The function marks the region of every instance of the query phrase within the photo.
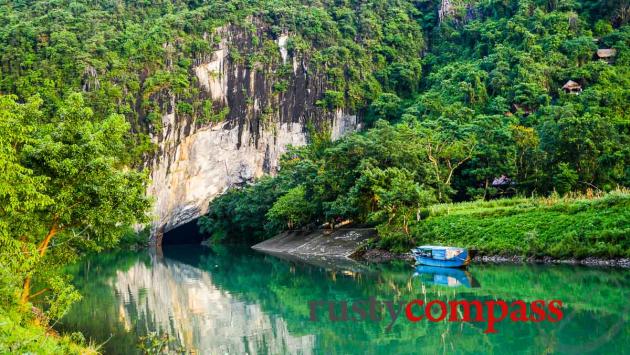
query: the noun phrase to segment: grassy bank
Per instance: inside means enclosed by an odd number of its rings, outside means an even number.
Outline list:
[[[84,337],[80,333],[76,333],[61,336],[52,331],[47,331],[45,327],[39,325],[32,319],[25,318],[24,314],[15,310],[6,311],[0,308],[0,354],[97,354],[98,350],[93,346],[86,345]]]
[[[556,258],[609,257],[630,257],[630,191],[620,191],[597,197],[584,197],[516,198],[490,201],[435,205],[427,210],[428,217],[412,226],[411,231],[415,242],[419,244],[432,243],[442,243],[446,245],[456,245],[477,249],[483,255],[550,256]]]

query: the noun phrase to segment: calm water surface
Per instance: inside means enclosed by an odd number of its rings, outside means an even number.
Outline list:
[[[299,354],[520,353],[532,354],[561,353],[625,354],[630,347],[630,270],[558,266],[473,265],[467,273],[444,274],[430,270],[417,270],[405,263],[377,264],[371,265],[355,263],[336,265],[319,261],[308,263],[284,260],[242,248],[204,248],[197,246],[180,246],[166,248],[162,254],[143,252],[120,252],[95,255],[74,266],[70,271],[75,277],[75,283],[84,297],[58,325],[59,330],[70,331],[80,330],[87,337],[103,344],[103,351],[108,354],[136,354],[139,338],[150,332],[169,335],[171,349],[186,349],[186,353],[207,354],[258,354],[295,353]],[[566,306],[564,319],[558,323],[514,323],[505,321],[497,325],[498,334],[484,334],[486,323],[408,322],[402,314],[389,332],[385,330],[388,322],[332,322],[327,319],[315,323],[309,320],[308,300],[359,300],[372,297],[381,300],[439,299],[446,301],[456,299],[550,300],[559,298]]]

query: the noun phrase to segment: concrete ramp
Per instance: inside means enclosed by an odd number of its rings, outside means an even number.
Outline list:
[[[308,264],[331,271],[340,271],[345,274],[360,274],[370,274],[375,272],[370,266],[370,265],[364,262],[345,257],[331,256],[294,254],[282,253],[277,253],[265,251],[266,254],[291,262],[299,262]]]
[[[294,231],[284,232],[274,237],[253,246],[253,249],[274,254],[284,254],[301,257],[319,257],[348,258],[364,245],[371,238],[377,237],[376,230],[367,228],[363,229],[352,229],[339,229],[334,231],[326,230],[320,230],[307,232],[299,231]]]

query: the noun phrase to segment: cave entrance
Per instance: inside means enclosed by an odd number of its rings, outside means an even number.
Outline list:
[[[197,224],[197,219],[195,219],[164,233],[162,241],[162,246],[175,245],[195,244],[199,244],[208,237],[200,233]]]

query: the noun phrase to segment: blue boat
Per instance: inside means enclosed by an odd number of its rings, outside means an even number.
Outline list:
[[[412,249],[411,251],[418,264],[440,267],[466,267],[470,262],[470,256],[468,250],[464,248],[439,246],[422,246]]]
[[[446,286],[451,287],[458,287],[462,286],[468,288],[475,287],[479,287],[478,283],[468,271],[455,268],[445,268],[420,265],[415,267],[415,272],[413,276],[425,283],[432,285]]]

